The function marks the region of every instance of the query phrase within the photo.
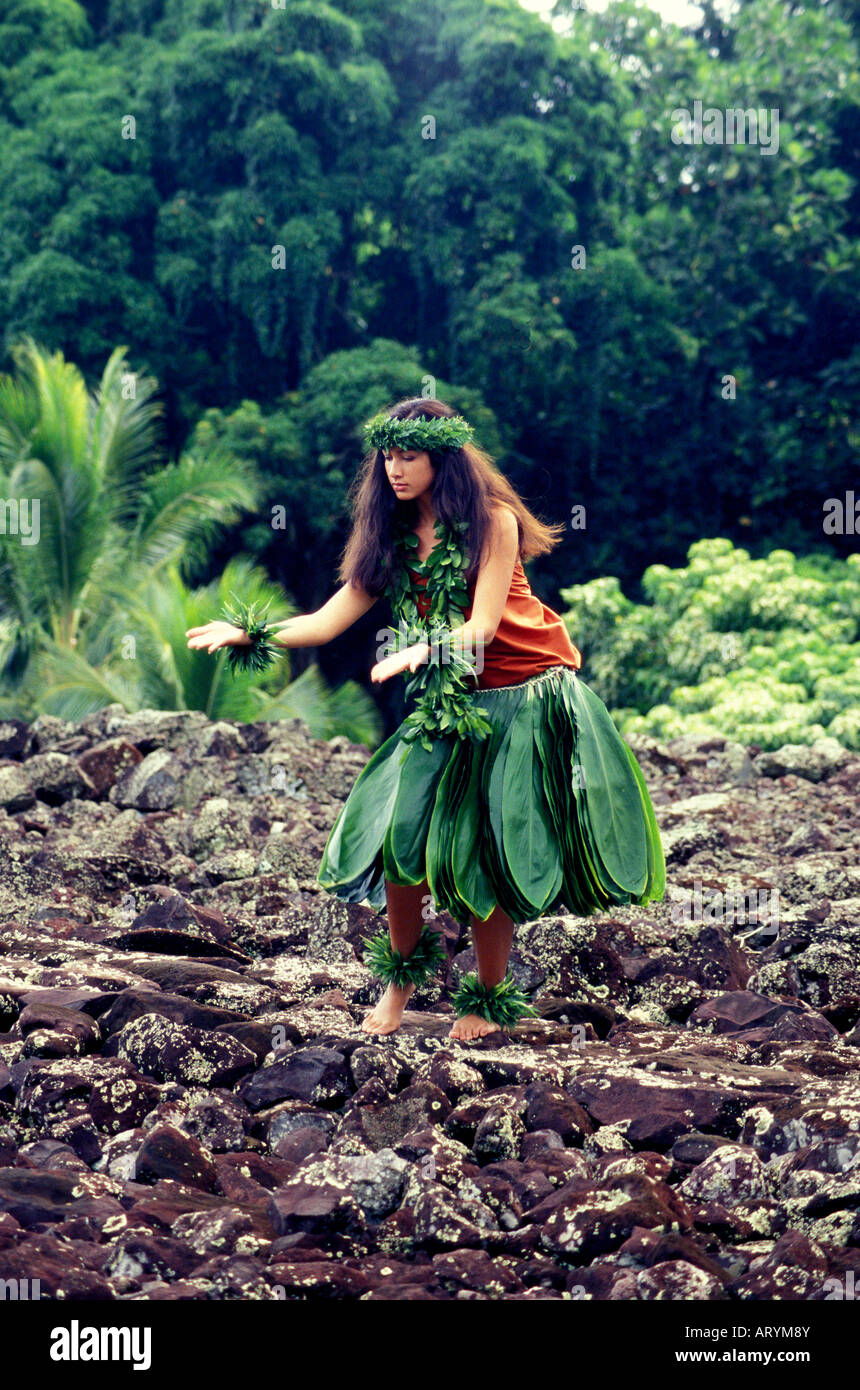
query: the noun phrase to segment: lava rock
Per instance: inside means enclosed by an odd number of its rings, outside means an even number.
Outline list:
[[[138,1071],[159,1081],[171,1080],[189,1085],[228,1086],[254,1068],[255,1056],[238,1041],[223,1034],[172,1022],[159,1014],[151,1012],[137,1017],[123,1027],[118,1035],[118,1056],[127,1059]]]

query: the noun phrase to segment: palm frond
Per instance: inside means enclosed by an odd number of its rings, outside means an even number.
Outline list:
[[[83,376],[74,364],[66,361],[61,352],[50,353],[42,349],[28,336],[22,341],[12,346],[11,351],[19,369],[23,390],[31,393],[38,406],[35,420],[29,432],[28,445],[31,456],[39,460],[53,473],[58,485],[65,474],[72,468],[88,468],[88,448],[89,422],[88,395]]]
[[[69,648],[54,644],[41,649],[34,659],[32,675],[34,684],[42,690],[35,700],[37,711],[75,722],[110,703],[121,703],[129,712],[142,708],[139,684],[134,678],[124,678],[115,672],[92,666],[84,656]]]
[[[88,578],[91,567],[102,548],[106,508],[95,479],[89,470],[76,468],[59,471],[39,457],[20,462],[11,475],[11,484],[15,497],[39,500],[39,544],[30,547],[34,574],[38,576],[38,585],[50,607],[57,611],[66,612],[72,608]]]
[[[0,465],[11,465],[29,452],[29,439],[38,419],[38,402],[33,392],[27,389],[24,383],[11,376],[3,374],[0,378]]]
[[[150,375],[130,374],[125,347],[117,347],[112,353],[103,371],[100,382],[91,399],[91,448],[96,469],[103,484],[125,485],[124,498],[130,497],[134,477],[142,467],[149,466],[162,455],[162,435],[160,423],[164,413],[163,403],[158,399],[158,381]],[[133,376],[133,395],[128,395],[127,384],[123,379]]]
[[[116,573],[97,593],[104,606],[103,613],[92,612],[86,625],[86,656],[93,664],[108,663],[113,670],[120,661],[134,660],[144,707],[201,709],[211,718],[254,719],[259,705],[270,697],[260,678],[231,677],[225,668],[227,650],[214,654],[187,647],[187,628],[201,626],[219,615],[222,594],[229,589],[263,599],[272,605],[274,620],[292,611],[281,587],[269,579],[261,568],[245,557],[234,557],[217,580],[193,590],[185,585],[174,562],[147,576],[137,569],[127,574],[124,583]],[[284,667],[269,680],[284,680]],[[284,648],[280,648],[280,658],[287,656]]]
[[[134,558],[153,570],[174,559],[194,566],[205,558],[213,535],[218,527],[233,524],[244,510],[252,510],[258,503],[261,486],[256,471],[251,464],[218,450],[204,457],[188,453],[147,480],[141,491],[137,525],[132,542]]]
[[[374,748],[379,742],[382,730],[382,720],[374,701],[356,682],[348,681],[332,691],[315,662],[293,681],[278,695],[261,706],[256,718],[263,720],[299,718],[306,723],[313,737],[327,739],[341,735]]]

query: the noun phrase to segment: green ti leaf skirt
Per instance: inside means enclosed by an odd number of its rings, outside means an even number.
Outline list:
[[[447,911],[459,922],[467,922],[472,914],[485,921],[497,904],[518,924],[562,909],[583,916],[619,905],[662,899],[665,888],[665,861],[651,800],[637,760],[618,732],[603,702],[569,666],[555,666],[514,686],[475,690],[471,697],[486,713],[493,730],[481,743],[456,735],[433,739],[430,751],[419,740],[403,741],[400,727],[377,749],[359,775],[329,835],[318,874],[318,884],[344,901],[364,902],[380,911],[385,905],[384,879],[403,886],[427,883],[437,909]]]

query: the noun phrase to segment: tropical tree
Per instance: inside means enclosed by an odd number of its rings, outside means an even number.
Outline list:
[[[204,561],[215,526],[233,521],[256,501],[257,482],[251,465],[217,451],[204,455],[184,454],[175,463],[163,462],[158,425],[161,408],[154,378],[129,371],[124,347],[114,349],[94,393],[89,392],[79,369],[59,352],[50,354],[28,337],[13,347],[19,375],[0,377],[0,492],[4,499],[5,523],[0,541],[0,678],[22,680],[35,648],[49,642],[61,650],[81,649],[99,631],[113,602],[129,602],[142,581],[180,558],[190,566]]]
[[[289,607],[284,592],[241,558],[226,566],[220,579],[191,590],[182,576],[206,562],[215,531],[257,505],[261,483],[253,466],[213,440],[205,451],[190,450],[173,463],[163,460],[156,380],[130,371],[123,347],[113,351],[94,393],[89,392],[80,371],[59,352],[50,355],[29,338],[14,347],[19,374],[0,378],[0,684],[7,689],[0,708],[7,716],[47,712],[72,720],[114,701],[132,708],[203,709],[213,718],[305,718],[318,737],[340,732],[372,744],[379,736],[379,721],[370,698],[350,685],[333,693],[313,666],[286,690],[283,669],[262,680],[227,672],[225,652],[216,659],[187,649],[185,631],[217,615],[226,596],[239,591],[247,601],[262,597]]]

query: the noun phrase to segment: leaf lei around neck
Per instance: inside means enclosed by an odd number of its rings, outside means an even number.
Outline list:
[[[451,625],[461,625],[470,598],[465,577],[469,559],[464,538],[469,524],[460,520],[448,528],[440,518],[434,528],[438,541],[424,562],[417,560],[419,538],[405,521],[394,524],[395,561],[389,579],[389,593],[399,633],[406,647],[425,640],[431,647],[430,658],[407,681],[405,694],[420,693],[415,709],[404,722],[402,737],[408,742],[418,738],[429,752],[432,739],[456,734],[480,743],[492,730],[485,717],[487,710],[475,706],[471,697],[476,676],[473,664],[449,645]],[[422,618],[409,568],[427,577],[422,592],[428,600],[426,615]]]

